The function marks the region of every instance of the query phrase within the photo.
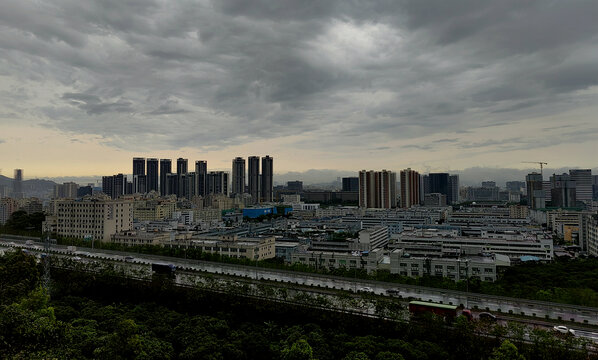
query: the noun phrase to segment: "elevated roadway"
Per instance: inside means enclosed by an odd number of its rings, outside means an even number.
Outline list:
[[[502,317],[526,316],[532,322],[543,323],[556,322],[571,327],[587,325],[598,325],[598,308],[522,299],[456,291],[410,285],[349,278],[240,265],[124,252],[83,248],[76,252],[68,251],[66,246],[52,245],[51,252],[70,256],[84,255],[91,258],[130,262],[134,264],[149,264],[155,262],[169,263],[184,271],[200,271],[206,273],[240,277],[247,279],[264,280],[323,289],[342,290],[357,293],[369,293],[404,300],[417,300],[456,305],[480,311],[490,311]],[[43,250],[42,242],[33,243],[11,237],[0,237],[0,248],[17,247],[39,251]]]

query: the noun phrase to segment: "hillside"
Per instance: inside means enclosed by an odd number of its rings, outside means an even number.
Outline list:
[[[52,181],[43,179],[31,179],[23,181],[23,190],[25,197],[33,197],[46,198],[53,190],[54,186],[56,183]],[[13,179],[0,174],[0,186],[6,186],[12,189],[13,183]]]

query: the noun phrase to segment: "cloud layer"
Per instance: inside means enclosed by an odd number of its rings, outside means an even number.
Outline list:
[[[567,119],[567,129],[549,128],[542,118],[592,106],[597,101],[598,67],[598,3],[594,1],[416,1],[232,1],[106,1],[58,0],[47,3],[8,0],[0,14],[0,66],[1,88],[0,119],[25,126],[43,127],[70,134],[96,136],[102,144],[128,151],[171,150],[184,147],[207,150],[275,138],[295,137],[284,145],[297,150],[310,147],[349,157],[351,146],[379,153],[403,149],[431,151],[449,147],[459,154],[521,150],[594,140],[598,128],[589,126],[583,115]],[[477,138],[471,133],[489,126],[499,126],[491,139]]]

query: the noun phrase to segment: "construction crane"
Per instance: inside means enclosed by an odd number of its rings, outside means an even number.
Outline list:
[[[530,163],[539,164],[540,166],[541,171],[541,175],[543,175],[543,165],[547,165],[548,164],[547,162],[531,161],[525,161],[521,163]]]

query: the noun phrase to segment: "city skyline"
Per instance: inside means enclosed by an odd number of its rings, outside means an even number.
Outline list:
[[[411,168],[435,172],[479,166],[521,168],[520,160],[545,161],[556,167],[594,168],[598,79],[596,48],[596,7],[589,3],[573,1],[565,4],[474,2],[470,4],[373,3],[366,9],[357,4],[332,1],[307,7],[292,2],[279,8],[264,4],[198,2],[194,5],[177,3],[136,4],[80,2],[76,6],[60,1],[51,6],[36,6],[31,3],[13,3],[3,9],[0,48],[4,53],[0,76],[0,151],[5,175],[9,169],[26,168],[31,177],[84,176],[105,174],[141,153],[164,158],[210,158],[214,168],[225,168],[237,154],[276,153],[278,172],[318,169]],[[136,20],[129,22],[117,21],[116,13]]]

